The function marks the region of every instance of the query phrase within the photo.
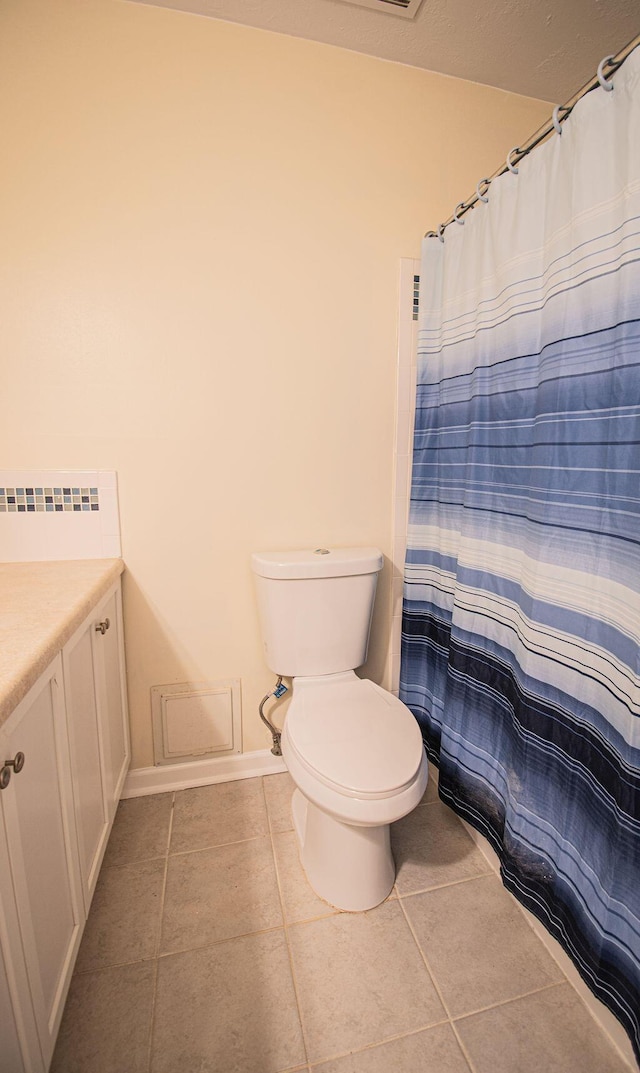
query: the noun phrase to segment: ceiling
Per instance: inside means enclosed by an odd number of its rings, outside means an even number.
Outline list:
[[[345,0],[132,0],[335,45],[366,54],[478,82],[555,103],[563,103],[593,75],[601,58],[616,52],[640,32],[640,6],[637,0],[484,0],[424,0],[414,19],[358,6]]]

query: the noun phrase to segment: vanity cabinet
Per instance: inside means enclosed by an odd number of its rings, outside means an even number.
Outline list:
[[[103,760],[107,814],[111,826],[121,795],[130,760],[129,731],[124,663],[121,590],[119,586],[103,601],[94,618],[92,637],[94,645],[99,715],[103,746]]]
[[[121,794],[129,762],[128,725],[124,673],[121,593],[118,585],[101,603],[65,646],[62,656],[79,860],[84,904],[88,912],[110,830]]]
[[[0,1024],[2,1031],[0,1042],[2,1054],[2,1064],[0,1068],[12,1071],[26,1069],[23,1061],[21,1044],[14,1016],[11,997],[9,990],[6,967],[3,956],[2,945],[0,942]],[[36,1065],[32,1063],[31,1068],[41,1069],[40,1063]],[[34,1057],[36,1064],[40,1061],[38,1052]],[[30,1033],[35,1037],[35,1026]],[[0,887],[3,879],[0,875]]]
[[[0,1067],[3,1073],[46,1073],[49,1067],[82,933],[129,760],[120,588],[119,582],[106,594],[0,728],[0,767],[4,761],[0,795]]]
[[[19,1019],[36,1020],[37,1038],[27,1040],[33,1069],[39,1069],[36,1046],[38,1042],[45,1070],[49,1065],[84,921],[84,910],[80,890],[68,745],[66,730],[61,657],[57,658],[20,704],[0,732],[5,774],[9,770],[9,779],[0,796],[6,846],[5,879],[10,878],[3,891],[10,904],[13,893],[15,914],[9,950],[5,952],[5,966],[12,969],[23,959],[29,990],[19,996]],[[9,760],[18,768],[21,753],[25,763],[20,771],[6,767]],[[30,999],[32,1010],[25,1009]]]

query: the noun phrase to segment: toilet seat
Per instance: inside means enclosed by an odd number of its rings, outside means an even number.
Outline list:
[[[352,670],[331,675],[294,679],[294,693],[285,724],[288,753],[310,776],[338,794],[362,800],[388,799],[404,792],[413,785],[423,762],[424,751],[420,729],[412,713],[400,700],[371,681],[358,678]]]

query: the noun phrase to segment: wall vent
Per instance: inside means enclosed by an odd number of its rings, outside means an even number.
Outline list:
[[[407,18],[414,19],[423,0],[341,0],[341,2],[348,3],[374,10],[388,14],[392,14]]]
[[[191,682],[151,687],[155,765],[189,762],[242,751],[240,680],[232,679],[214,683],[195,683]]]

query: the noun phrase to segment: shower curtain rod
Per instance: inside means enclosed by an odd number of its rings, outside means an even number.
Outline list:
[[[509,170],[517,172],[517,164],[555,130],[560,132],[560,124],[566,120],[578,101],[590,91],[607,82],[604,76],[605,69],[611,76],[615,73],[634,49],[640,45],[640,33],[616,54],[605,58],[599,66],[597,74],[575,93],[566,103],[555,108],[552,117],[527,139],[523,146],[512,149],[508,155],[505,163],[488,178],[481,179],[474,194],[467,200],[459,203],[450,217],[440,225],[437,231],[427,231],[424,237],[436,237],[443,241],[444,230],[454,222],[461,223],[461,217],[479,201],[487,201],[486,192],[491,182]]]

